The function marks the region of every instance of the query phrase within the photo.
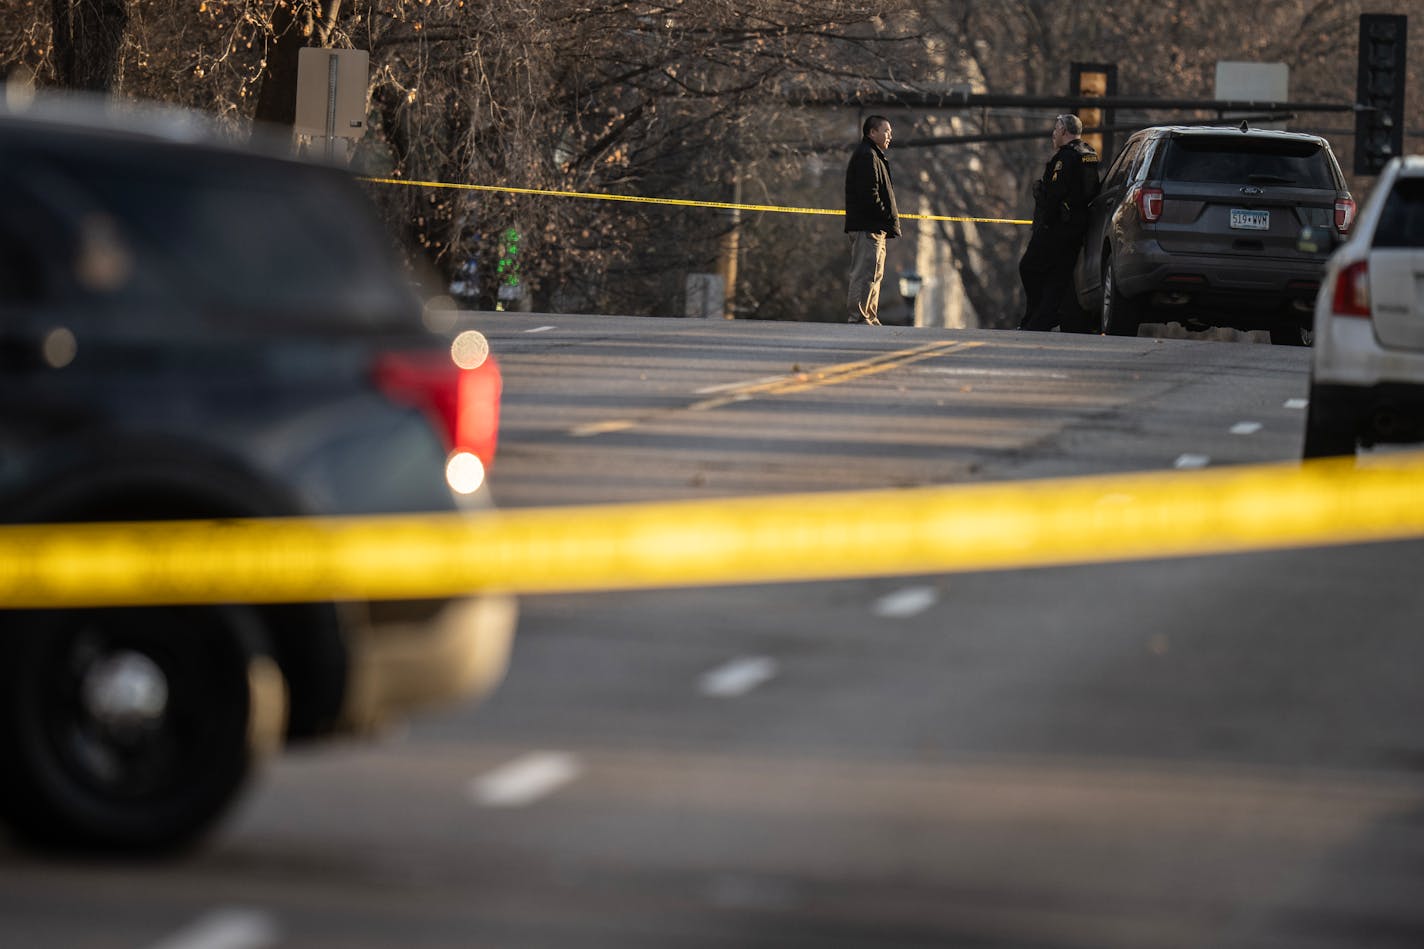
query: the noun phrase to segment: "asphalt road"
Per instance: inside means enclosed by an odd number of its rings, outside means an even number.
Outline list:
[[[142,865],[49,860],[0,849],[0,944],[9,947],[712,947],[1419,947],[1424,936],[1424,771],[1420,543],[1136,563],[805,584],[527,598],[510,676],[491,701],[431,715],[374,742],[322,748],[281,759],[207,847],[185,858]],[[1008,480],[1289,460],[1299,452],[1308,351],[1238,343],[779,324],[473,314],[505,369],[505,416],[493,487],[502,505],[523,506]]]

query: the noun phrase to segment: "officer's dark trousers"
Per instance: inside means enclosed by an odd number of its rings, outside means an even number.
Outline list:
[[[1081,242],[1076,234],[1040,227],[1034,231],[1019,264],[1019,270],[1026,297],[1025,313],[1019,325],[1019,329],[1047,331],[1059,324],[1065,300],[1072,287],[1073,268]]]

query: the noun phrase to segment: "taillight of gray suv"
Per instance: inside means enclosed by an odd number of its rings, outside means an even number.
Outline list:
[[[425,310],[358,183],[347,172],[215,143],[195,133],[190,120],[109,112],[109,105],[47,104],[0,118],[0,520],[9,524],[457,512],[491,506],[480,472],[492,462],[501,383],[494,361],[456,360],[450,338],[427,327]],[[411,601],[266,603],[255,589],[249,602],[204,605],[0,611],[0,815],[25,842],[123,849],[167,849],[195,839],[221,815],[262,757],[282,743],[367,729],[425,703],[478,694],[503,676],[516,612],[505,596]]]
[[[1151,127],[1133,134],[1114,160],[1091,207],[1085,246],[1074,277],[1080,305],[1097,316],[1103,334],[1135,335],[1143,322],[1178,322],[1190,328],[1219,327],[1269,331],[1273,342],[1308,346],[1313,338],[1313,306],[1327,253],[1348,234],[1356,207],[1328,142],[1320,136],[1243,127]],[[1297,247],[1297,234],[1307,226],[1333,234],[1333,240],[1314,252]]]

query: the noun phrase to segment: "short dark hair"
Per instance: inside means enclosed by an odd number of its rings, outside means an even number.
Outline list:
[[[867,136],[882,123],[889,124],[890,120],[886,117],[882,115],[870,115],[865,120],[862,127],[863,136]]]

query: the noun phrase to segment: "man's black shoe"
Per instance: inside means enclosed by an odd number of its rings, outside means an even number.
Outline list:
[[[855,325],[857,324],[866,325],[879,326],[883,324],[877,319],[879,318],[872,317],[868,319],[849,319],[848,323]]]

